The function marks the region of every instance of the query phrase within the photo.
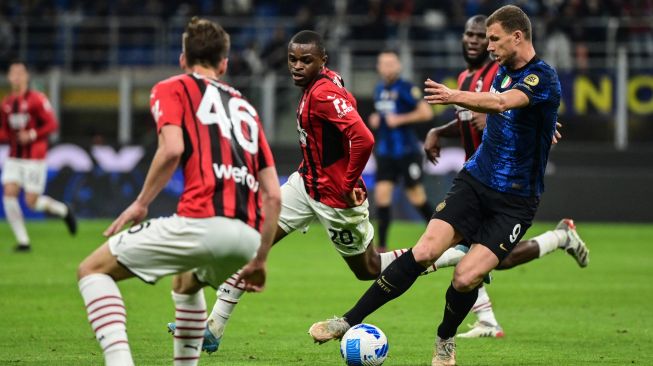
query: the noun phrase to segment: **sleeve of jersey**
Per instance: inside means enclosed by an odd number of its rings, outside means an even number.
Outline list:
[[[405,86],[402,90],[403,98],[410,108],[412,110],[414,110],[419,102],[422,98],[422,92],[418,87],[413,85],[407,82]]]
[[[169,124],[178,126],[182,126],[183,116],[183,105],[181,95],[181,91],[179,87],[180,82],[174,83],[167,82],[155,85],[151,92],[150,103],[151,111],[155,122],[157,126],[157,132],[160,132],[162,127]]]
[[[550,90],[548,86],[550,85],[550,77],[546,71],[535,67],[532,71],[520,78],[513,88],[520,90],[526,94],[529,99],[529,104],[534,105],[547,100],[550,96]]]
[[[7,141],[9,137],[9,135],[7,130],[6,115],[4,112],[0,111],[0,143],[8,142]]]
[[[363,121],[356,109],[354,105],[355,101],[350,101],[345,94],[337,90],[332,89],[320,93],[315,96],[316,113],[320,118],[333,124],[347,137],[350,142],[350,157],[344,179],[343,193],[350,192],[355,186],[363,171],[372,152],[374,144],[374,139],[372,134]]]
[[[36,133],[36,139],[40,139],[46,137],[53,132],[58,128],[58,124],[53,110],[49,101],[45,96],[39,96],[40,101],[37,113],[37,117],[42,123],[35,129]]]
[[[274,161],[273,156],[262,126],[259,122],[258,124],[259,128],[258,145],[258,153],[257,157],[258,161],[258,170],[261,170],[270,167],[274,166]]]

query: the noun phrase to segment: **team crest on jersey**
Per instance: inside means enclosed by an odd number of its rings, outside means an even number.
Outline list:
[[[539,78],[538,76],[534,74],[531,74],[527,76],[526,77],[524,80],[525,85],[526,84],[534,87],[535,86],[539,83]]]
[[[411,94],[413,97],[413,98],[418,100],[422,98],[422,93],[420,89],[418,87],[414,86],[411,89]]]
[[[436,208],[436,212],[439,212],[443,210],[446,206],[446,201],[443,201],[437,205]]]
[[[507,74],[502,81],[500,85],[501,88],[504,89],[508,87],[511,84],[512,80]]]

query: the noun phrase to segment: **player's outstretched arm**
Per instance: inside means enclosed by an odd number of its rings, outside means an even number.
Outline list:
[[[268,254],[274,240],[275,233],[277,228],[281,202],[281,196],[278,178],[275,167],[273,166],[262,169],[259,173],[259,180],[262,196],[263,212],[265,217],[261,233],[261,244],[258,250],[256,257],[240,270],[238,281],[244,281],[246,291],[253,292],[261,292],[264,288],[266,277],[266,263]]]
[[[136,199],[104,232],[104,236],[110,236],[116,233],[125,225],[130,223],[135,224],[143,220],[147,215],[148,206],[165,186],[170,179],[178,164],[181,156],[184,150],[184,146],[181,127],[173,125],[166,125],[161,128],[158,139],[158,147],[155,154],[147,174],[142,190]]]
[[[424,99],[430,104],[456,104],[476,112],[487,113],[500,113],[510,109],[526,107],[529,103],[529,98],[523,91],[516,89],[511,89],[502,93],[480,92],[473,92],[453,90],[444,85],[428,79],[425,82],[425,95]]]

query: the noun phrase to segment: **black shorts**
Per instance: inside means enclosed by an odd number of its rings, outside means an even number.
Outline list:
[[[453,226],[455,230],[463,236],[465,242],[472,244],[478,243],[490,249],[501,261],[509,254],[531,225],[539,203],[539,197],[524,197],[497,191],[486,186],[480,182],[464,169],[456,176],[450,190],[443,201],[437,205],[433,218],[442,220]]]
[[[377,166],[376,181],[391,181],[397,183],[401,177],[405,186],[406,187],[413,187],[421,183],[423,174],[422,167],[422,156],[419,154],[415,154],[400,158],[392,158],[377,156],[376,159]]]

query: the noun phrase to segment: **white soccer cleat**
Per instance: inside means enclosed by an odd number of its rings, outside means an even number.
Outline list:
[[[560,221],[556,227],[556,230],[565,230],[567,234],[567,242],[561,247],[576,260],[579,266],[583,268],[587,266],[589,262],[589,250],[578,234],[573,219],[565,218]]]
[[[456,347],[454,337],[443,339],[438,336],[436,340],[434,354],[432,360],[432,366],[456,366],[456,361],[455,357],[456,353],[455,349]]]
[[[344,318],[334,317],[334,318],[319,322],[315,323],[310,327],[308,332],[314,340],[317,343],[321,344],[334,339],[341,339],[350,327],[350,325],[346,322]]]
[[[472,329],[464,333],[459,334],[455,337],[462,338],[480,338],[484,337],[501,338],[505,336],[505,333],[499,325],[494,325],[484,321],[478,321],[471,325],[467,325]]]

